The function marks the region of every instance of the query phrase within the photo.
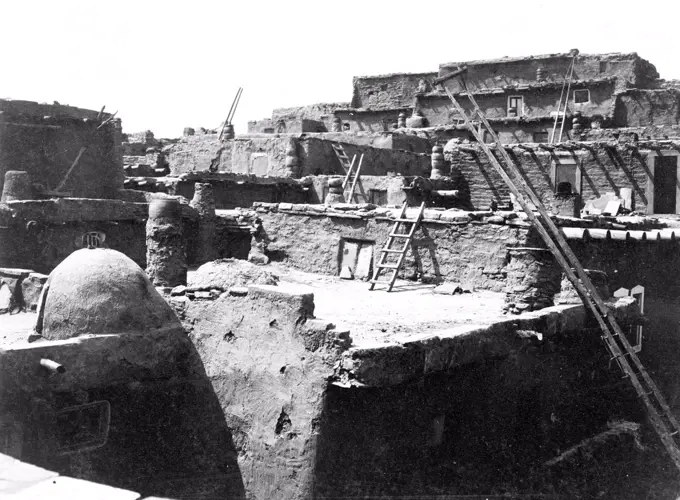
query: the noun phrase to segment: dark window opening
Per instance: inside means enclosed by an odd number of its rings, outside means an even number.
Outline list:
[[[350,124],[348,123],[344,123],[343,126],[343,131],[350,131]]]
[[[548,143],[549,141],[549,132],[534,132],[533,135],[533,142],[536,143]]]
[[[387,205],[387,190],[371,189],[369,191],[369,203],[376,205],[381,206]]]
[[[603,61],[600,61],[599,64],[599,72],[601,73],[605,73],[607,70],[607,62]]]
[[[574,94],[573,95],[575,104],[579,104],[586,103],[590,102],[590,93],[588,89],[584,89],[580,90],[574,90]]]
[[[264,128],[263,131],[263,133],[274,133],[274,128]]]

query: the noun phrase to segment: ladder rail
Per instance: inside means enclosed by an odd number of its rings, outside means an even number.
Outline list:
[[[361,169],[364,157],[364,154],[361,154],[359,161],[353,181],[350,190],[348,197],[348,202],[352,202],[357,184],[358,180],[359,180],[360,176]]]
[[[346,174],[342,184],[343,192],[346,187],[349,181],[350,177],[354,164],[356,160],[356,153],[352,158],[351,162],[348,169],[346,169]],[[342,166],[346,168],[344,165]]]
[[[447,86],[441,85],[492,164],[506,183],[527,215],[538,231],[585,303],[591,310],[604,334],[603,340],[621,368],[630,379],[633,386],[645,405],[656,430],[676,466],[680,469],[680,451],[672,437],[680,428],[661,393],[648,374],[627,340],[615,319],[608,310],[596,289],[568,245],[563,235],[549,216],[542,202],[526,182],[505,150],[497,135],[486,119],[473,96],[468,91],[466,95],[473,105],[482,123],[494,141],[497,151],[535,206],[543,220],[538,219],[522,193],[488,146],[483,140],[481,127],[476,129]],[[671,433],[649,396],[654,395],[657,403],[674,429]],[[645,390],[631,365],[625,357],[629,356],[650,391]],[[616,338],[620,339],[626,354],[616,342]]]
[[[397,277],[409,248],[412,248],[413,237],[422,220],[425,204],[421,203],[416,219],[406,220],[407,203],[403,203],[401,211],[390,232],[385,247],[382,249],[381,254],[373,274],[369,290],[373,290],[376,284],[381,283],[388,285],[387,291],[390,292],[395,284]],[[406,238],[403,247],[397,251],[391,247],[397,237]],[[383,269],[388,269],[393,273],[388,281],[378,281]],[[399,253],[398,259],[396,263],[388,263],[386,260],[391,253]],[[405,233],[398,233],[399,226],[409,224],[412,226]]]

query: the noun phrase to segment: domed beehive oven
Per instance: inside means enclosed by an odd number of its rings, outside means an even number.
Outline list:
[[[181,325],[171,308],[156,290],[143,270],[127,256],[115,250],[99,248],[77,250],[54,269],[50,275],[39,308],[38,331],[48,340],[61,340],[88,334],[116,334],[129,332],[142,333],[165,329],[182,329]]]

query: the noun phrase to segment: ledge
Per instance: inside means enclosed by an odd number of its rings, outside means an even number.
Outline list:
[[[587,318],[585,306],[581,304],[570,304],[550,307],[516,316],[509,316],[504,320],[489,324],[475,324],[457,325],[451,328],[427,334],[408,335],[397,337],[389,344],[358,345],[343,354],[342,360],[336,365],[332,383],[344,387],[381,387],[397,385],[417,379],[428,374],[445,371],[487,359],[504,357],[528,344],[542,342],[544,338],[550,338],[568,334],[577,334],[586,326]],[[623,317],[632,313],[632,302],[628,300],[611,303],[618,317]]]

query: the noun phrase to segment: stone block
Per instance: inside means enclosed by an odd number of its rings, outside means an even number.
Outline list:
[[[48,278],[47,275],[39,273],[30,273],[21,283],[21,292],[24,305],[27,310],[32,311],[36,311],[41,292]]]

